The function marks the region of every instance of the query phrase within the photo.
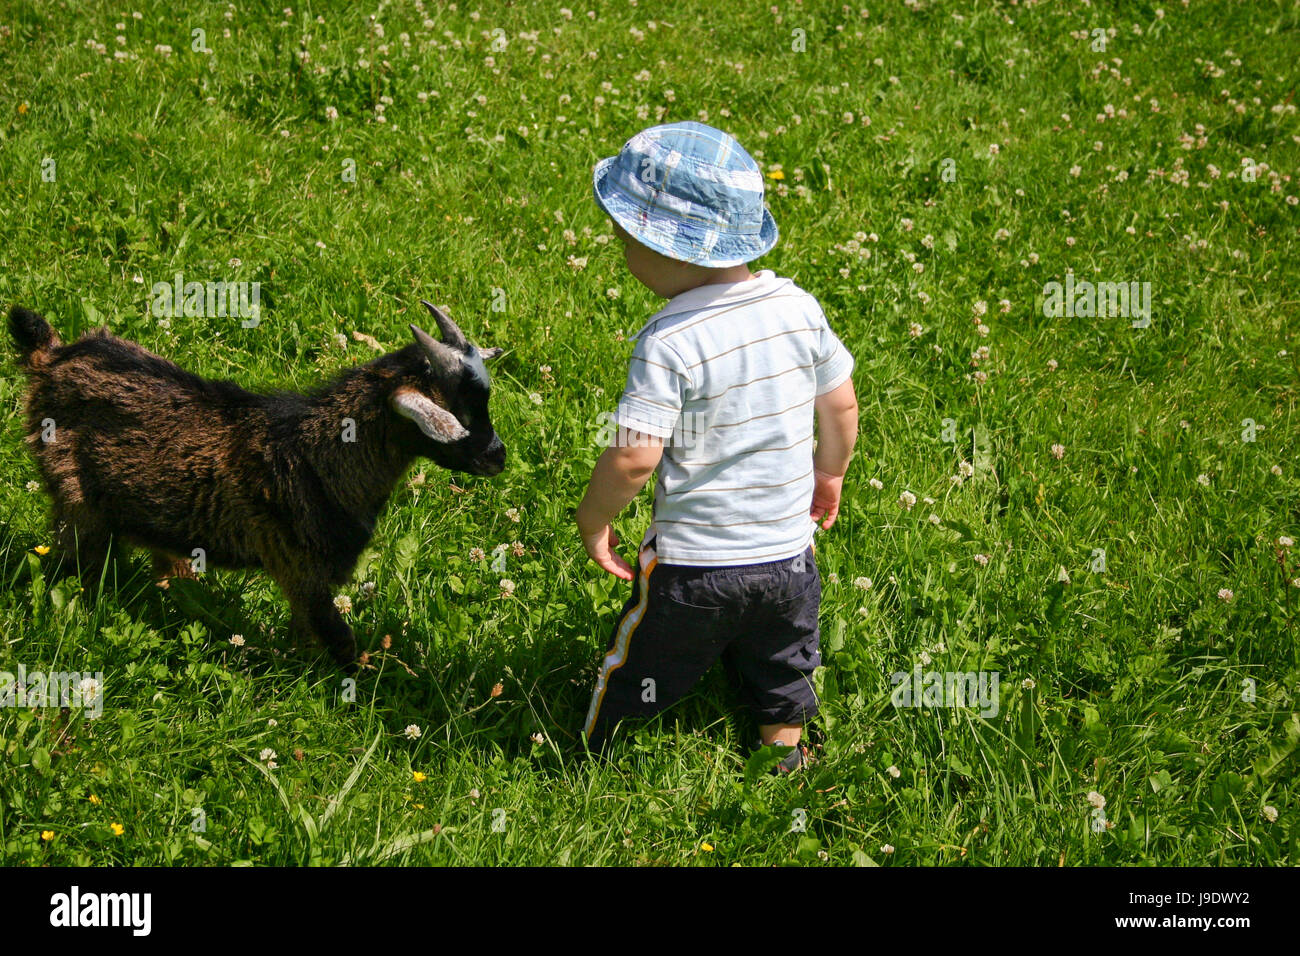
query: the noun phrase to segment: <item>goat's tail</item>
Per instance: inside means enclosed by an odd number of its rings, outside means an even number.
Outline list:
[[[21,364],[28,367],[38,364],[43,355],[61,344],[57,334],[44,318],[32,310],[16,305],[9,312],[9,327],[11,335],[18,349]]]

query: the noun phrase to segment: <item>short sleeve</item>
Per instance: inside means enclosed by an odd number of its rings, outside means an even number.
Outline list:
[[[619,426],[661,438],[670,439],[678,425],[690,378],[683,362],[676,352],[651,335],[639,338],[630,361],[626,388],[619,402],[615,418]]]
[[[821,329],[818,354],[814,367],[816,382],[815,394],[819,396],[836,388],[848,379],[854,367],[854,358],[830,328],[823,314],[820,318]]]

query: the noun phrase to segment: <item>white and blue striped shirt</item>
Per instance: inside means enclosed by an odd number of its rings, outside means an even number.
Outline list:
[[[660,563],[701,566],[741,565],[780,560],[803,553],[811,540],[814,526],[809,514],[813,490],[814,398],[842,384],[852,372],[854,360],[830,328],[817,300],[788,280],[763,271],[742,282],[701,286],[676,296],[638,331],[626,386],[615,415],[617,425],[666,440],[655,492],[654,518],[645,539],[653,538]]]

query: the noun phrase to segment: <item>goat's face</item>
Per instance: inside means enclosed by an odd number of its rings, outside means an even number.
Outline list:
[[[401,384],[393,393],[390,400],[393,411],[419,428],[407,431],[410,450],[450,470],[485,476],[497,475],[504,469],[506,450],[492,427],[488,407],[490,380],[485,363],[502,353],[500,348],[480,349],[468,342],[462,332],[448,316],[431,304],[422,300],[435,319],[444,340],[437,341],[415,325],[410,326],[423,361],[415,380]]]

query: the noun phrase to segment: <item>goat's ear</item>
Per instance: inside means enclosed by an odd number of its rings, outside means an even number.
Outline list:
[[[412,420],[426,436],[438,442],[451,443],[467,437],[469,433],[451,413],[439,406],[425,395],[412,388],[404,387],[396,390],[390,400],[393,409],[399,414]]]
[[[490,348],[479,348],[478,353],[484,361],[491,361],[502,355],[505,349],[498,347]]]

